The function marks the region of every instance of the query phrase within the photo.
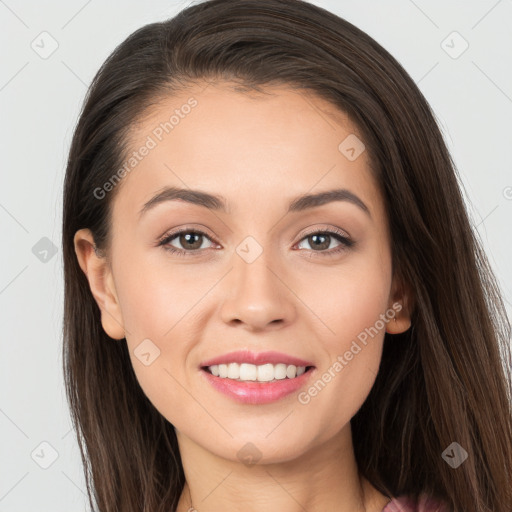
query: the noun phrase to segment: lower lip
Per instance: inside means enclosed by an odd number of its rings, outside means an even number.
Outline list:
[[[250,404],[264,404],[277,401],[299,390],[309,379],[315,368],[313,367],[298,377],[291,379],[288,378],[271,382],[239,381],[227,378],[218,377],[203,369],[201,371],[212,386],[229,397],[241,403]]]

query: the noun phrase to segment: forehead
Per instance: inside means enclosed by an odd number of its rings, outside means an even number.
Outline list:
[[[115,201],[122,204],[141,207],[156,191],[166,186],[199,189],[227,197],[229,206],[237,207],[239,203],[248,203],[263,208],[270,203],[288,202],[287,198],[340,186],[358,190],[357,194],[370,204],[379,200],[379,192],[369,168],[369,159],[357,127],[346,114],[325,100],[311,93],[291,89],[283,86],[265,88],[262,93],[235,90],[235,86],[226,82],[192,87],[182,92],[164,97],[146,110],[143,117],[130,130],[128,157],[135,152],[134,168],[123,178],[123,191]]]

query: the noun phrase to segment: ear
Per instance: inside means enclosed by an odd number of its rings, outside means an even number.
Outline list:
[[[388,311],[392,311],[396,314],[387,323],[386,332],[392,334],[398,334],[407,331],[411,325],[411,317],[414,306],[414,298],[411,287],[395,275],[393,279],[391,292],[388,305]]]
[[[92,294],[100,309],[101,313],[101,321],[104,331],[113,339],[123,339],[125,335],[124,322],[122,316],[120,307],[115,288],[111,269],[106,257],[96,253],[94,239],[89,229],[80,229],[75,233],[74,240],[74,244],[75,250],[80,267],[87,277]]]

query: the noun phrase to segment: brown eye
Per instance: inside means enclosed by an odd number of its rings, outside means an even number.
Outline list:
[[[318,231],[310,234],[303,238],[299,245],[307,241],[310,247],[312,252],[323,253],[327,255],[335,254],[341,251],[345,250],[354,245],[354,242],[340,232],[328,231]],[[330,247],[333,241],[339,242],[338,246]]]
[[[184,249],[190,249],[192,250],[201,248],[202,243],[202,239],[203,235],[196,233],[183,233],[178,236],[179,242]]]
[[[324,234],[315,234],[307,237],[307,239],[310,244],[315,250],[328,249],[331,241],[331,236]]]
[[[206,234],[200,231],[188,229],[183,229],[183,230],[175,232],[166,236],[159,244],[169,251],[173,253],[184,255],[188,253],[199,252],[209,247],[203,247],[203,242],[210,239]]]

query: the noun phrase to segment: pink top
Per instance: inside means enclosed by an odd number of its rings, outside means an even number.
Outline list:
[[[384,508],[381,512],[449,512],[449,507],[444,503],[424,494],[419,497],[421,498],[416,502],[411,498],[407,496],[402,496],[392,499]]]

